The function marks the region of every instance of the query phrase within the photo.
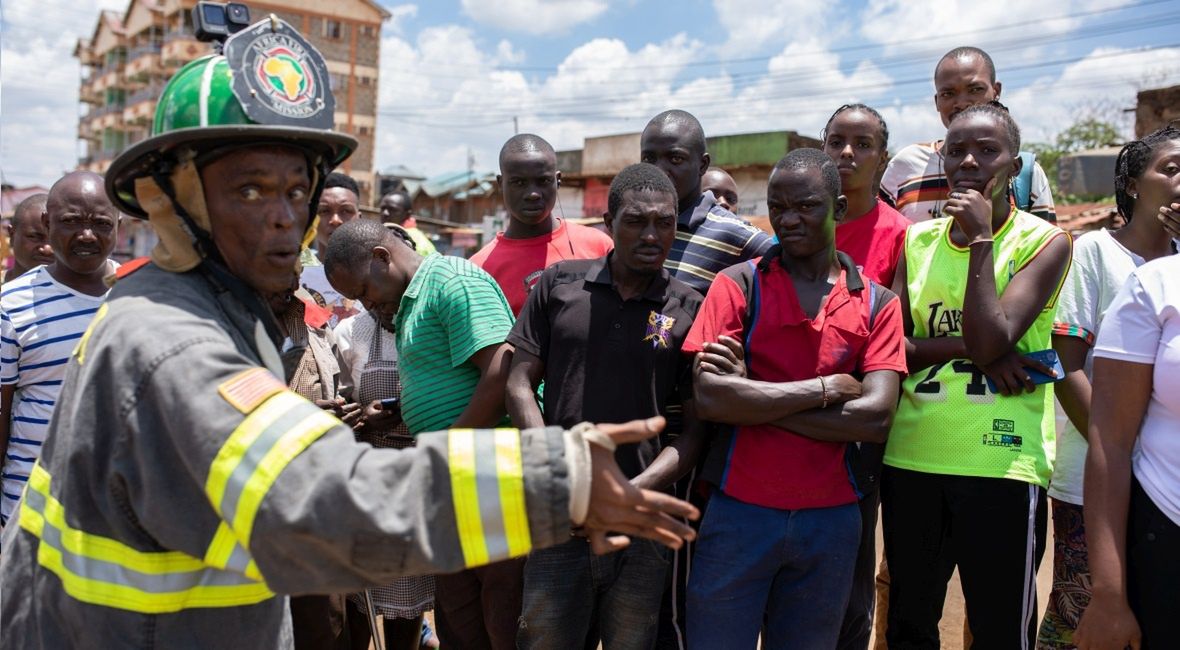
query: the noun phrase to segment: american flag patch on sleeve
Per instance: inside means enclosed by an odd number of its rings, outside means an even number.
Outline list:
[[[268,370],[258,367],[241,372],[218,386],[218,393],[230,404],[243,413],[249,414],[267,399],[272,396],[287,389],[287,386],[272,375]]]

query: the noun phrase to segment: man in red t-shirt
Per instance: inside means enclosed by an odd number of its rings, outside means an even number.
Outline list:
[[[834,248],[835,224],[847,209],[835,163],[818,149],[797,149],[774,167],[767,186],[770,219],[780,242],[761,258],[727,268],[713,283],[682,349],[699,353],[694,380],[698,416],[729,426],[710,447],[704,477],[716,487],[701,527],[688,590],[688,637],[692,647],[754,647],[764,623],[763,648],[830,648],[836,645],[849,596],[860,535],[857,487],[846,466],[847,442],[885,442],[895,409],[900,380],[906,369],[900,301],[889,290],[864,280],[851,259]]]
[[[547,266],[560,260],[600,258],[614,247],[611,238],[602,231],[557,219],[552,213],[556,201],[560,179],[555,152],[549,143],[537,135],[521,134],[510,138],[502,148],[499,157],[500,173],[497,177],[510,219],[506,230],[474,255],[470,261],[485,270],[496,280],[504,293],[514,314],[519,315],[529,293]]]
[[[823,131],[824,151],[835,163],[840,176],[842,192],[847,200],[847,214],[836,226],[836,249],[849,255],[866,277],[886,287],[891,286],[904,244],[905,233],[911,222],[878,197],[878,179],[887,162],[888,127],[876,110],[863,104],[845,104],[833,113]],[[861,539],[850,598],[837,650],[864,650],[869,645],[875,600],[876,528],[880,499],[879,482],[885,445],[865,442],[850,450],[849,463],[860,492]]]

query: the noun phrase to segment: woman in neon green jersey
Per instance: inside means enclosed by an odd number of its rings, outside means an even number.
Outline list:
[[[1044,550],[1047,488],[1054,437],[1051,387],[1033,384],[1028,369],[1053,372],[1026,355],[1050,348],[1056,298],[1071,258],[1069,235],[1012,205],[1010,181],[1021,168],[1019,128],[1003,106],[992,103],[967,108],[952,119],[943,145],[944,167],[953,189],[943,212],[950,217],[921,223],[909,228],[893,289],[903,299],[909,372],[887,446],[882,491],[885,550],[891,574],[887,637],[890,647],[939,648],[938,624],[948,579],[958,566],[975,650],[1029,648],[1035,639],[1036,571]]]

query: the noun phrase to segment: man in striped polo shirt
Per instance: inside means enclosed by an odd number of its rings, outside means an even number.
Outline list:
[[[678,195],[678,217],[676,239],[664,266],[676,278],[705,295],[717,273],[734,264],[759,257],[771,247],[773,241],[767,234],[738,218],[719,204],[712,192],[701,192],[702,177],[709,168],[710,160],[702,127],[695,117],[683,110],[668,110],[652,118],[641,135],[641,161],[655,165],[670,177]]]
[[[64,377],[67,360],[108,291],[102,279],[116,266],[108,258],[114,247],[119,214],[105,194],[102,176],[89,172],[74,172],[60,179],[50,190],[43,219],[56,260],[47,265],[37,267],[5,285],[0,297],[0,414],[0,444],[4,449],[2,492],[0,499],[0,525],[6,524],[18,505],[21,493],[40,452]]]
[[[943,209],[948,201],[951,188],[943,169],[942,140],[916,143],[903,148],[891,159],[882,177],[879,191],[905,216],[916,223],[944,216]],[[961,111],[973,105],[999,100],[1002,88],[1001,82],[997,80],[994,62],[986,52],[976,47],[965,46],[952,49],[939,60],[934,73],[935,105],[944,126],[949,126],[951,119]],[[1016,207],[1052,223],[1056,222],[1055,208],[1047,176],[1031,154],[1022,154],[1024,169],[1014,180],[1017,190],[1014,194]]]
[[[447,429],[488,428],[505,422],[505,388],[511,348],[505,341],[513,325],[513,314],[495,279],[469,261],[454,256],[434,255],[423,258],[400,236],[376,221],[356,220],[339,227],[328,243],[323,262],[330,282],[344,296],[359,301],[381,320],[394,323],[402,384],[401,413],[411,434]],[[522,596],[522,558],[437,577],[436,590],[437,620],[441,642],[463,648],[513,649]]]
[[[717,274],[730,266],[762,256],[774,243],[767,234],[743,221],[721,205],[713,192],[702,190],[703,178],[711,165],[703,129],[695,116],[681,110],[668,110],[652,118],[641,135],[641,161],[657,166],[670,178],[676,191],[678,216],[674,243],[663,265],[673,276],[705,296]],[[665,599],[657,648],[685,648],[682,611],[687,572],[682,568],[689,564],[691,546],[686,544],[673,558],[673,584]],[[674,494],[687,500],[696,476],[695,470],[674,486]],[[670,444],[673,437],[665,435],[664,442]]]

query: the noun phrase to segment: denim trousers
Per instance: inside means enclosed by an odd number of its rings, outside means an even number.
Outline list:
[[[517,647],[523,650],[576,650],[580,648],[596,648],[600,641],[604,650],[643,650],[653,646],[670,557],[669,549],[650,541],[636,538],[624,550],[601,556],[594,555],[589,544],[584,538],[573,538],[569,542],[530,553],[525,566],[524,578],[523,611],[517,637]]]
[[[757,647],[758,634],[765,624],[762,649],[835,648],[848,602],[860,538],[860,513],[856,503],[826,508],[783,510],[744,503],[717,491],[711,499],[702,524],[688,590],[687,615],[689,649],[709,650],[746,650]]]

